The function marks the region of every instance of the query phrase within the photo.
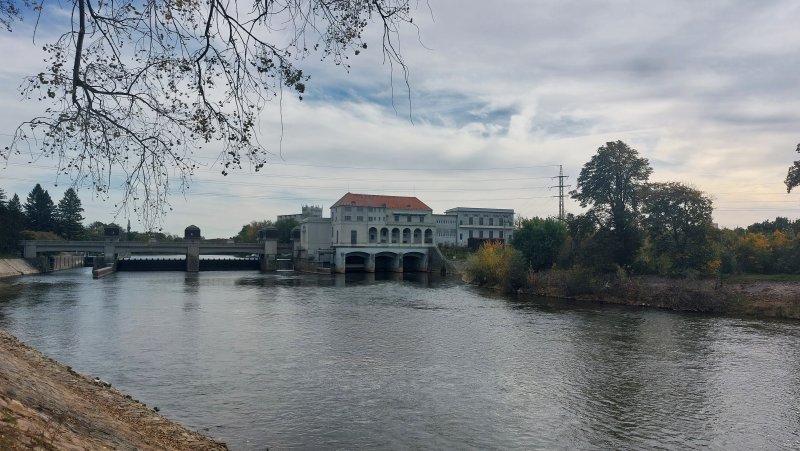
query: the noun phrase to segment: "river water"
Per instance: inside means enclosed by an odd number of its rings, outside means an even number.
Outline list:
[[[371,275],[323,276],[288,273],[208,272],[193,275],[179,272],[121,273],[95,281],[86,269],[15,279],[10,287],[0,288],[0,325],[32,346],[84,374],[98,376],[177,421],[227,443],[233,450],[302,448],[551,449],[800,449],[800,322],[731,318],[539,299],[513,300],[429,275]]]

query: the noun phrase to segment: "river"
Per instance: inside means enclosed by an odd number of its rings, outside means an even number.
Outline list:
[[[435,276],[409,274],[328,276],[253,272],[131,272],[93,281],[87,268],[15,279],[0,291],[0,326],[50,356],[84,374],[98,376],[169,417],[240,450],[329,448],[452,449],[800,449],[800,322],[685,314],[649,309],[538,299],[514,300]]]

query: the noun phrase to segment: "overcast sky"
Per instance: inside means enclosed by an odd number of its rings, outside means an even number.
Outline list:
[[[787,194],[783,182],[800,136],[800,2],[760,0],[580,1],[520,1],[470,2],[451,0],[430,0],[414,12],[419,31],[408,28],[402,38],[402,51],[410,70],[410,96],[403,83],[383,64],[377,44],[354,59],[350,72],[310,59],[305,71],[312,76],[304,100],[284,99],[282,143],[278,110],[269,105],[261,121],[262,142],[275,153],[272,163],[259,173],[241,172],[223,178],[210,148],[203,156],[209,167],[199,171],[187,197],[172,196],[173,211],[165,218],[164,231],[181,234],[186,225],[197,224],[207,238],[234,236],[244,223],[299,212],[302,204],[322,205],[325,211],[346,192],[417,196],[437,213],[458,206],[509,208],[524,216],[550,216],[558,213],[557,178],[560,164],[573,187],[582,166],[606,141],[622,140],[648,158],[654,170],[651,180],[687,182],[713,196],[715,221],[725,227],[743,226],[777,216],[800,217],[800,194]],[[23,26],[12,33],[0,33],[0,138],[8,140],[20,120],[42,113],[43,104],[21,101],[17,88],[23,76],[42,71],[41,43],[34,44]],[[57,203],[70,181],[62,177],[57,187],[53,163],[13,158],[8,165],[0,164],[0,187],[23,198],[39,181]],[[80,190],[87,221],[127,223],[114,206],[118,191],[107,201],[93,198],[90,190]],[[582,211],[572,200],[566,200],[567,212]]]

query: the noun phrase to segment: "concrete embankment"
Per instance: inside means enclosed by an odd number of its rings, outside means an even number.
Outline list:
[[[25,260],[20,258],[11,258],[9,259],[0,259],[0,278],[11,277],[23,275],[36,274],[40,271],[34,267]]]
[[[31,449],[54,450],[114,449],[147,450],[226,450],[226,446],[165,418],[152,409],[100,381],[79,374],[27,346],[5,331],[0,330],[0,450],[26,450]]]

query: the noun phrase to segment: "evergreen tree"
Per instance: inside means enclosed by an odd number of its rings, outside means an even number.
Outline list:
[[[70,240],[79,239],[83,237],[85,230],[82,224],[84,218],[81,213],[85,210],[82,207],[81,202],[73,188],[69,188],[64,194],[64,196],[59,202],[57,210],[57,230],[60,235],[66,239]]]
[[[44,231],[55,232],[55,206],[48,192],[37,183],[28,196],[24,208],[28,229],[35,231]]]
[[[6,207],[8,212],[16,216],[19,221],[23,221],[21,220],[24,219],[24,215],[19,197],[16,193],[15,193],[11,200],[7,203]]]
[[[24,228],[25,220],[21,207],[19,198],[15,193],[11,200],[6,203],[4,197],[0,209],[0,253],[12,254],[17,250],[18,242],[21,238],[21,232]],[[1,194],[5,197],[5,192]]]

